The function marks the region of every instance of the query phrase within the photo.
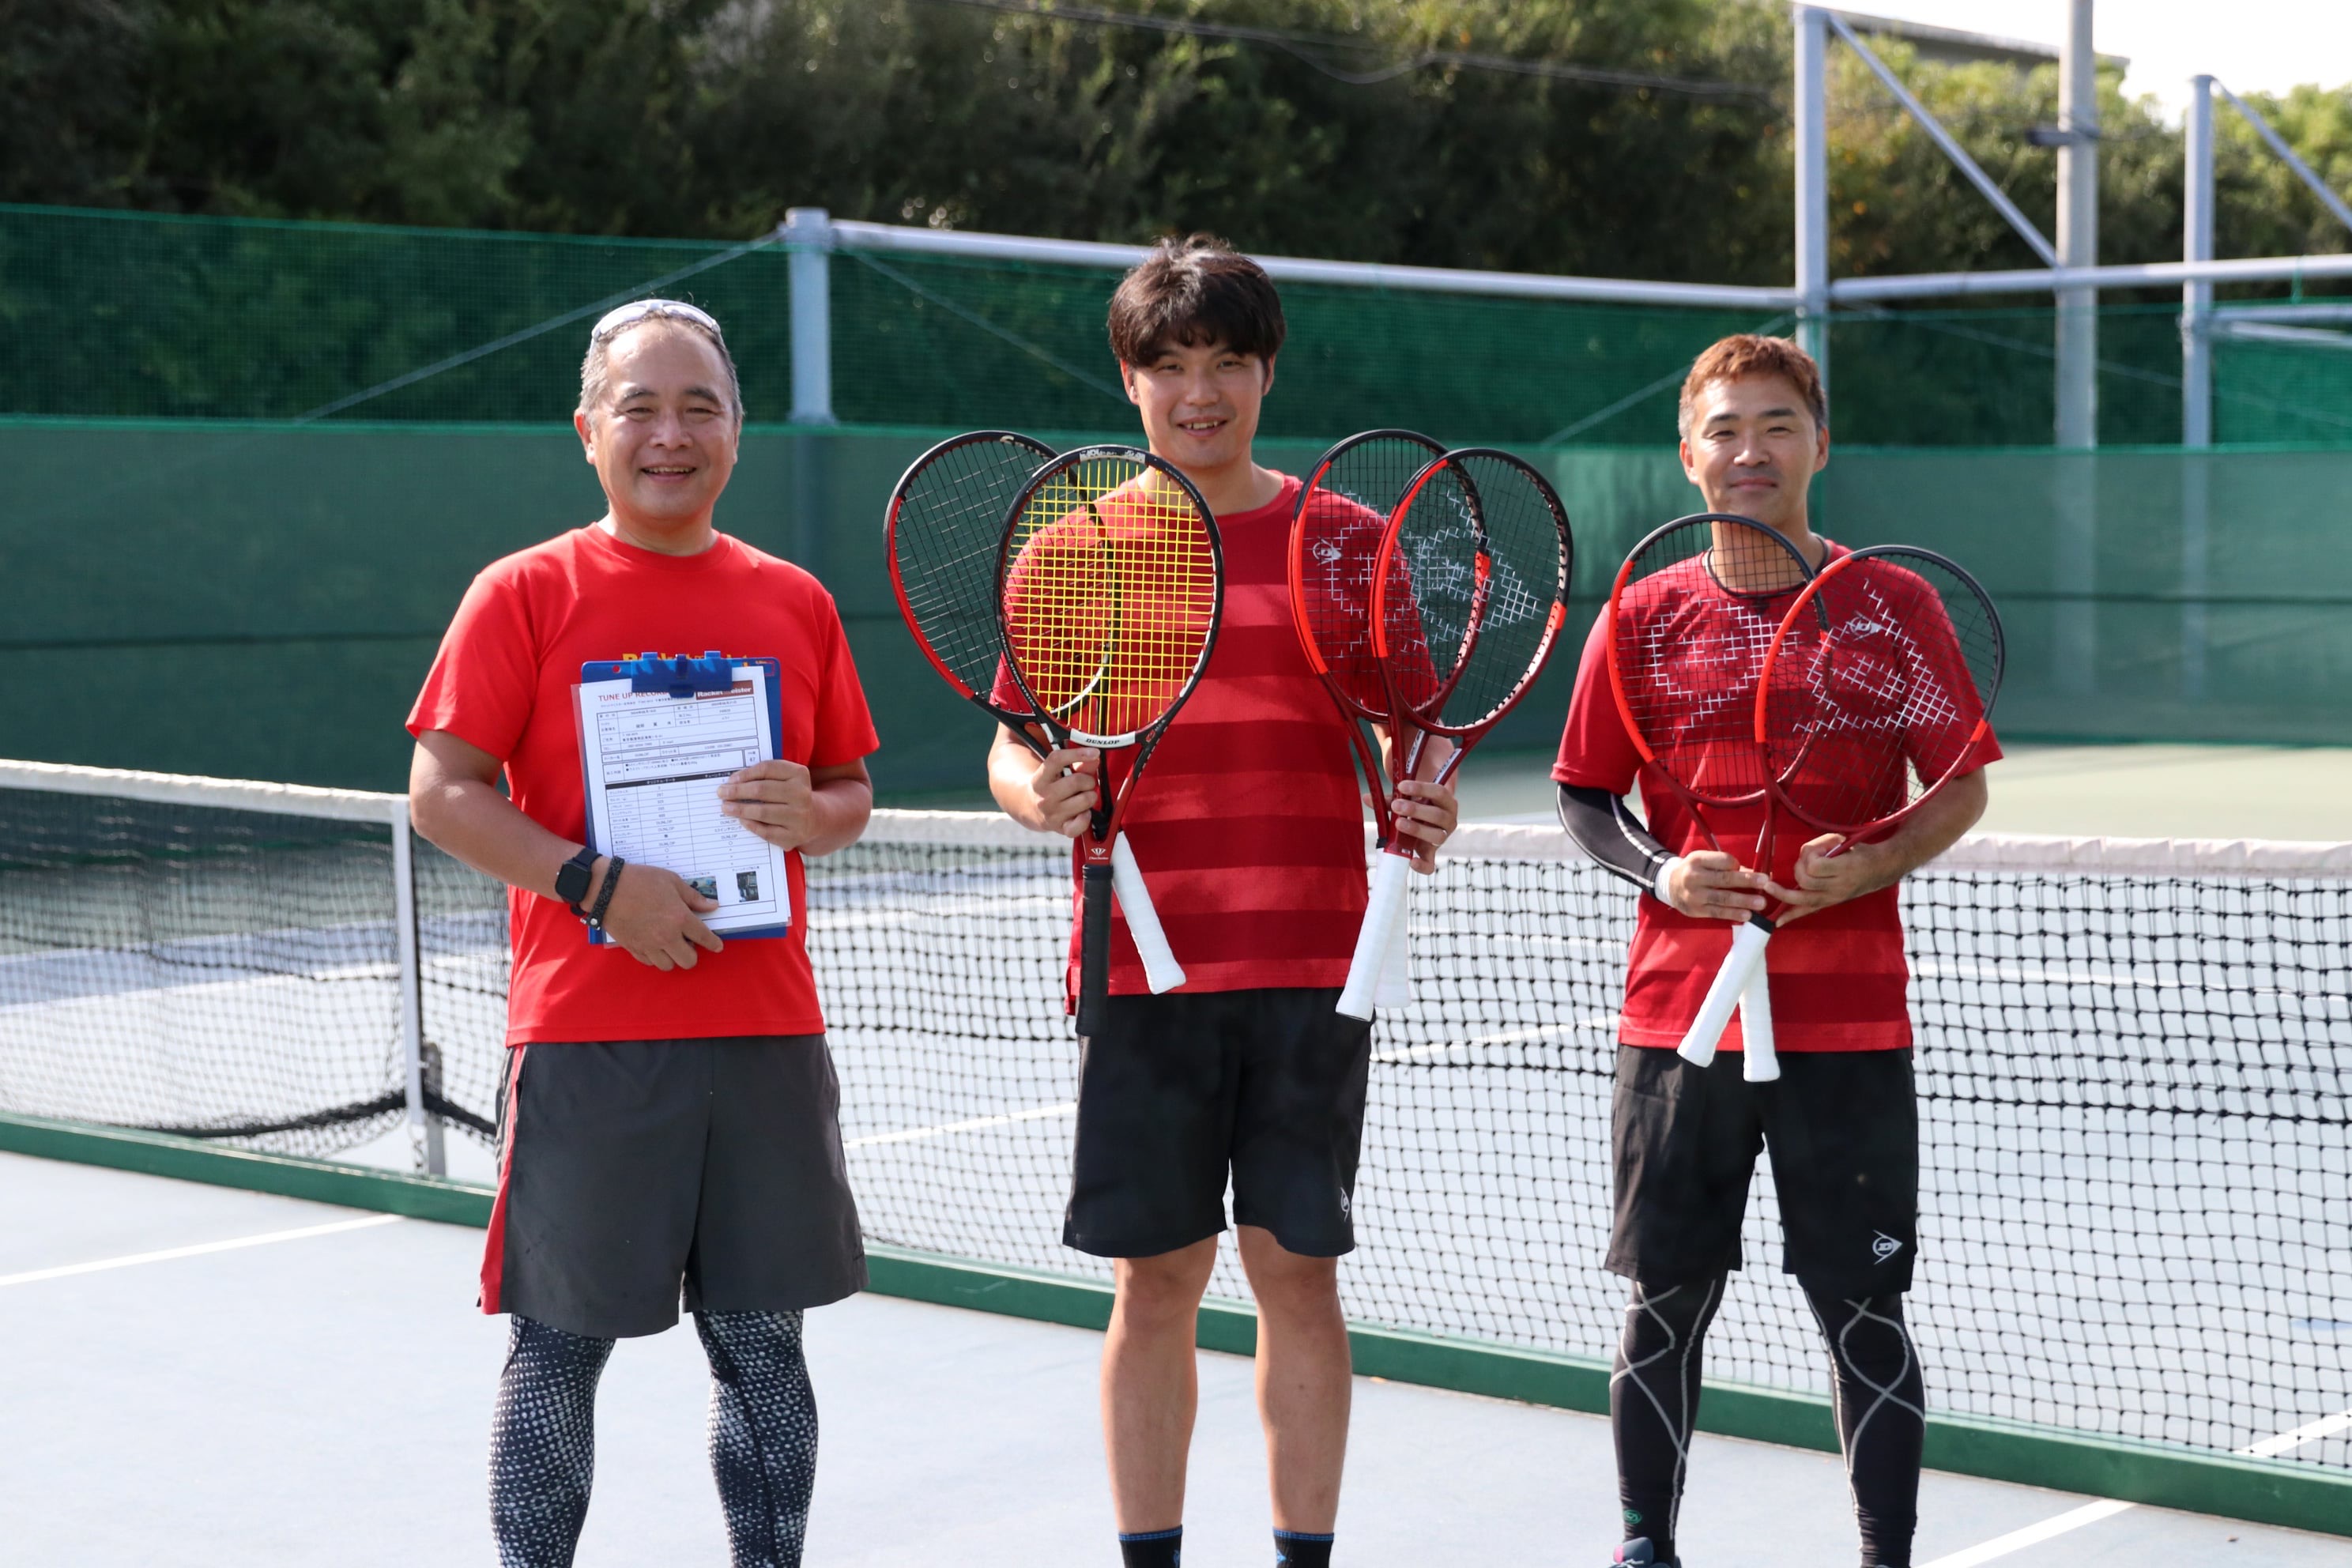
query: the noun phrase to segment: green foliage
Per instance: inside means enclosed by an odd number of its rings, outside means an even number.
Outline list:
[[[1731,281],[1780,281],[1790,268],[1786,13],[1766,0],[1114,0],[1137,15],[1320,37],[1292,46],[914,0],[0,0],[0,199],[164,211],[656,237],[742,237],[766,229],[789,205],[824,205],[840,216],[1127,241],[1174,229],[1212,228],[1262,250],[1410,263]],[[1836,268],[1858,273],[2030,264],[2032,258],[1848,50],[1832,51]],[[2054,197],[2054,159],[2023,132],[2055,117],[2055,70],[1923,65],[1891,39],[1880,50],[2029,214],[2046,223]],[[2112,75],[2103,82],[2103,255],[2153,259],[2178,253],[2180,137],[2147,100],[2126,102]],[[2335,248],[2343,242],[2316,202],[2224,110],[2220,227],[2226,254]],[[2352,92],[2299,89],[2264,109],[2338,187],[2352,187]],[[1434,50],[1748,85],[1747,95],[1706,96],[1437,63],[1386,73]]]

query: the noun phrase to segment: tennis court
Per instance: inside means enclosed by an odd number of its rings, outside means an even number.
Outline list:
[[[1914,1312],[1932,1368],[1931,1463],[1998,1478],[1931,1479],[1923,1563],[2073,1507],[1998,1481],[2069,1478],[2079,1489],[2174,1497],[2124,1473],[2151,1463],[2224,1475],[2208,1507],[2244,1510],[2233,1449],[2262,1487],[2322,1489],[2298,1522],[2324,1522],[2352,1458],[2352,1268],[2346,932],[2352,928],[2352,867],[2326,849],[2060,845],[1990,838],[1919,879],[1912,893],[1930,1237]],[[1607,1220],[1607,1079],[1627,902],[1542,822],[1479,827],[1416,903],[1413,940],[1449,971],[1381,1033],[1359,1216],[1364,1246],[1342,1276],[1368,1384],[1347,1518],[1359,1561],[1444,1562],[1452,1520],[1505,1518],[1530,1542],[1608,1537],[1606,1424],[1570,1413],[1599,1403],[1622,1288],[1597,1268]],[[11,869],[0,905],[0,1108],[34,1115],[241,1135],[231,1142],[405,1168],[413,1156],[401,1091],[402,972],[383,797],[320,792],[259,812],[175,781],[130,781],[19,770],[0,794],[11,834],[54,861]],[[814,868],[812,928],[844,1083],[844,1125],[869,1237],[892,1256],[889,1289],[1067,1323],[1099,1322],[1100,1274],[1056,1245],[1076,1064],[1063,1021],[1046,1011],[1067,913],[1062,857],[983,815],[883,813],[865,845]],[[244,1405],[271,1388],[388,1454],[458,1551],[476,1551],[480,1445],[498,1332],[467,1312],[477,1233],[412,1221],[9,1288],[26,1338],[206,1380],[181,1405]],[[860,1562],[1004,1534],[1096,1549],[1101,1530],[1087,1333],[906,1301],[864,1300],[821,1316],[851,1372],[830,1381],[828,1474],[859,1523],[813,1560]],[[1710,1426],[1794,1446],[1758,1448],[1711,1436],[1687,1539],[1754,1561],[1755,1521],[1786,1518],[1790,1563],[1843,1545],[1843,1479],[1832,1459],[1813,1331],[1773,1257],[1769,1184],[1759,1182],[1748,1269],[1709,1342]],[[414,870],[419,1018],[451,1178],[481,1180],[505,985],[497,891],[422,847]],[[14,1275],[347,1219],[271,1198],[10,1160],[29,1251],[0,1261]],[[1254,1542],[1263,1505],[1241,1363],[1217,1360],[1195,1539]],[[664,1460],[610,1458],[599,1521],[635,1514],[647,1531],[719,1528],[692,1440]],[[47,1449],[38,1511],[65,1518],[142,1425],[63,1372],[41,1394],[96,1450]],[[2163,1521],[2144,1508],[2080,1524],[2066,1547],[2138,1563],[2189,1562],[2252,1525]],[[616,1362],[613,1427],[695,1430],[696,1350],[678,1335],[645,1350],[645,1405]],[[362,1353],[367,1394],[310,1400],[321,1378],[285,1357]],[[219,1513],[237,1489],[156,1457],[152,1468]],[[2343,1543],[2284,1536],[2272,1561],[2342,1560]],[[1247,1343],[1244,1314],[1204,1320],[1205,1345]],[[1539,766],[1486,775],[1543,800]],[[926,1416],[963,1390],[973,1428]],[[284,1479],[310,1509],[340,1482]],[[312,1431],[317,1416],[261,1415],[262,1426]],[[1459,1447],[1459,1475],[1424,1473]]]
[[[1,1417],[0,1509],[11,1521],[11,1562],[85,1565],[489,1563],[483,1456],[504,1324],[468,1310],[479,1231],[79,1165],[1,1154],[0,1333],[20,1350]],[[810,1562],[849,1565],[954,1561],[979,1568],[1100,1560],[1110,1531],[1095,1432],[1096,1334],[1074,1328],[869,1295],[811,1315],[810,1352],[824,1423]],[[1608,1426],[1599,1417],[1360,1378],[1342,1541],[1352,1563],[1404,1565],[1499,1560],[1600,1563],[1615,1540]],[[579,1562],[590,1564],[722,1562],[720,1513],[700,1453],[704,1373],[690,1332],[627,1342],[606,1373],[600,1405],[598,1487]],[[2070,1562],[2157,1568],[2237,1560],[2300,1568],[2344,1561],[2341,1541],[2142,1508],[2121,1510],[2069,1532],[2062,1548],[2015,1542],[1997,1559],[1966,1553],[2076,1510],[2082,1499],[1930,1472],[1924,1495],[1921,1563],[2028,1563],[2062,1549]],[[1841,1467],[1826,1455],[1702,1435],[1684,1529],[1691,1561],[1776,1568],[1841,1560],[1850,1552]],[[1262,1460],[1244,1359],[1206,1354],[1187,1538],[1203,1563],[1255,1562],[1265,1553]]]

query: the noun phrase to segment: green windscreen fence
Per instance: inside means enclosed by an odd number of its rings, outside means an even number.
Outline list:
[[[0,206],[0,360],[12,369],[0,416],[533,423],[568,416],[588,321],[607,304],[651,291],[707,305],[726,323],[753,418],[781,419],[790,410],[790,267],[781,247],[189,218]],[[1676,387],[1694,353],[1727,331],[1788,330],[1788,318],[1760,310],[1622,307],[1419,290],[1297,284],[1283,290],[1292,332],[1266,416],[1268,435],[1307,440],[1386,424],[1422,428],[1449,441],[1603,446],[1672,440]],[[1102,332],[1110,269],[840,250],[829,259],[834,405],[845,424],[928,427],[1126,428],[1129,417]],[[2046,446],[2053,431],[2053,322],[2047,301],[1990,309],[1841,311],[1830,334],[1834,423],[1841,440],[1876,446]],[[2340,314],[2294,326],[2223,321],[2213,342],[2216,437],[2224,444],[2352,444],[2352,295]],[[2179,311],[2168,304],[2114,305],[2101,312],[2100,426],[2105,444],[2171,444],[2180,437]]]
[[[491,559],[595,518],[602,498],[565,426],[194,424],[0,420],[0,459],[15,486],[0,521],[0,646],[10,677],[0,711],[0,755],[379,788],[400,786],[409,748],[401,724],[448,617],[472,574]],[[1816,491],[1824,531],[1848,543],[1904,541],[1942,549],[1979,574],[2003,608],[2011,653],[2002,728],[2016,737],[2352,742],[2352,553],[2340,546],[2352,451],[2069,453],[1838,450]],[[986,723],[949,696],[899,626],[882,557],[881,512],[892,483],[936,432],[753,430],[719,517],[730,532],[810,566],[836,595],[884,738],[876,777],[891,798],[978,791]],[[1567,499],[1579,542],[1578,616],[1554,669],[1494,744],[1548,747],[1558,736],[1576,649],[1617,561],[1642,532],[1699,504],[1664,447],[1527,447]],[[1320,443],[1269,441],[1263,457],[1291,472],[1306,468]]]

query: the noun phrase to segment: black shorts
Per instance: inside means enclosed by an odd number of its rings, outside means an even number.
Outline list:
[[[1065,1244],[1092,1255],[1117,1258],[1150,1257],[1186,1247],[1225,1229],[1224,1194],[1230,1173],[1234,1224],[1264,1227],[1286,1250],[1304,1256],[1337,1257],[1354,1247],[1350,1212],[1366,1102],[1370,1026],[1335,1012],[1336,989],[1282,989],[1109,997],[1104,1029],[1083,1042],[1072,1194],[1066,1216]]]
[[[1757,1153],[1769,1147],[1784,1234],[1783,1268],[1811,1290],[1853,1298],[1909,1289],[1916,1255],[1918,1172],[1917,1113],[1910,1050],[1781,1053],[1782,1078],[1771,1084],[1747,1083],[1740,1052],[1720,1052],[1707,1068],[1695,1068],[1670,1048],[1621,1046],[1612,1113],[1616,1208],[1607,1268],[1647,1284],[1681,1284],[1741,1267],[1740,1229]]]
[[[500,1108],[500,1178],[482,1266],[482,1310],[519,1314],[581,1336],[620,1337],[656,1333],[677,1323],[682,1300],[687,1311],[782,1311],[833,1302],[865,1287],[865,1256],[837,1123],[838,1086],[823,1035],[530,1045],[512,1048]]]

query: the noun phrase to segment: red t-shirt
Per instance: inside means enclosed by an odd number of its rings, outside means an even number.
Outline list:
[[[503,761],[511,799],[530,818],[566,838],[584,842],[584,787],[572,689],[584,662],[652,654],[719,652],[780,661],[780,756],[816,769],[860,760],[878,743],[833,600],[808,573],[723,534],[703,553],[679,558],[641,550],[589,526],[494,562],[467,592],[406,724],[412,734],[443,730]],[[788,937],[727,940],[720,953],[701,952],[693,969],[660,973],[613,944],[591,945],[584,925],[558,900],[510,888],[509,1044],[819,1033],[824,1027],[805,945],[805,873],[801,855],[788,856],[793,926]]]
[[[1778,1047],[1784,1051],[1843,1051],[1905,1048],[1912,1044],[1898,888],[1890,888],[1803,917],[1776,933],[1766,952]],[[1622,796],[1638,782],[1649,830],[1671,851],[1685,853],[1714,847],[1692,808],[1654,767],[1643,763],[1619,711],[1607,666],[1611,623],[1604,612],[1587,638],[1552,779]],[[1629,965],[1619,1040],[1636,1046],[1677,1047],[1728,950],[1732,922],[1685,916],[1653,897],[1643,897]],[[1769,642],[1776,625],[1714,585],[1695,564],[1652,578],[1625,606],[1644,637],[1696,650],[1675,677],[1690,688],[1695,712],[1711,706],[1709,676],[1724,666],[1706,649],[1727,637]],[[1937,778],[1959,757],[1975,716],[1955,714],[1947,721],[1910,726],[1902,742],[1924,777]],[[1766,807],[1704,807],[1721,848],[1750,861],[1765,824]],[[1799,849],[1817,833],[1782,812],[1778,823],[1769,874],[1790,886]],[[1736,692],[1717,683],[1717,700],[1752,713],[1753,682]],[[1999,745],[1988,731],[1971,758],[1977,767],[2000,758]],[[1905,574],[1858,566],[1854,581],[1882,584]],[[1726,1049],[1741,1048],[1737,1016],[1721,1042]],[[1957,661],[1947,629],[1933,657]],[[1829,560],[1848,553],[1831,543]]]
[[[1286,476],[1278,497],[1262,508],[1218,519],[1225,575],[1222,620],[1201,681],[1152,753],[1121,824],[1191,993],[1278,987],[1337,987],[1344,984],[1367,898],[1362,807],[1349,745],[1338,709],[1305,658],[1292,619],[1286,560],[1288,531],[1301,481]],[[1118,994],[1148,994],[1149,986],[1126,921],[1114,906],[1109,989]],[[1132,750],[1108,753],[1108,784],[1114,795],[1126,778]],[[1078,936],[1074,924],[1066,984],[1074,999],[1078,977]],[[1013,710],[1027,706],[1008,681],[999,682],[998,701]]]

